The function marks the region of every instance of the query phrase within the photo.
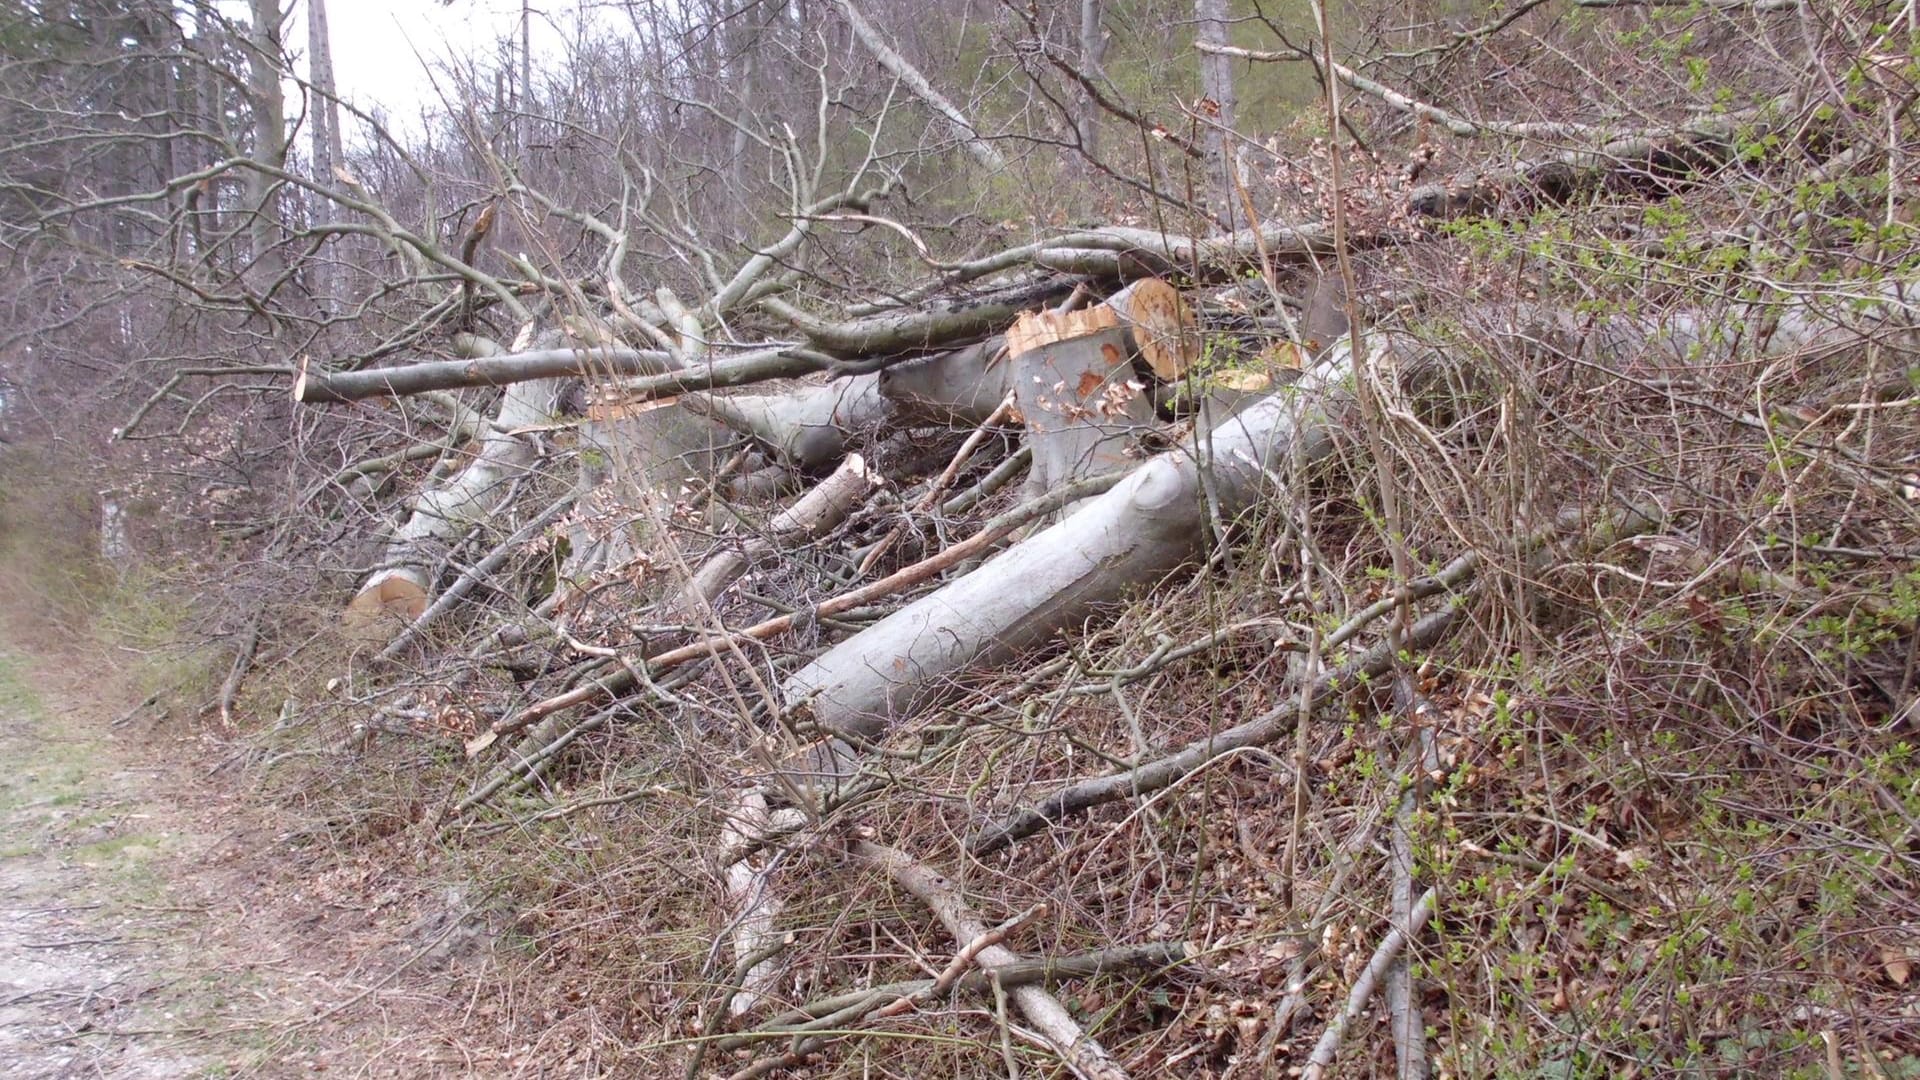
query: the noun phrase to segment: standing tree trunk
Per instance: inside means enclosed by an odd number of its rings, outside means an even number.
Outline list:
[[[308,0],[309,78],[314,98],[312,105],[312,174],[316,183],[325,186],[334,184],[333,171],[344,162],[325,0]],[[314,259],[311,282],[314,298],[323,309],[331,308],[333,285],[330,262],[323,257]],[[325,199],[317,199],[313,219],[317,225],[332,222],[332,206]]]
[[[249,93],[254,133],[253,159],[262,165],[276,169],[284,167],[286,155],[284,100],[280,81],[284,14],[278,0],[250,0],[252,23],[249,39]],[[248,172],[247,186],[248,212],[253,215],[249,228],[254,269],[258,280],[270,286],[277,276],[278,261],[276,245],[279,236],[276,192],[278,181],[260,170]]]
[[[1097,82],[1103,78],[1102,67],[1107,41],[1103,24],[1101,0],[1080,0],[1079,61],[1081,70],[1088,80]],[[1097,157],[1099,109],[1090,90],[1083,88],[1078,100],[1075,125],[1082,152],[1089,158]]]
[[[1199,59],[1202,95],[1218,109],[1206,128],[1205,143],[1211,168],[1211,182],[1216,210],[1229,221],[1233,218],[1235,204],[1234,174],[1236,151],[1226,134],[1233,129],[1236,104],[1230,58],[1216,52],[1202,51]],[[1229,44],[1228,0],[1195,0],[1196,35],[1199,42],[1217,46]],[[1215,112],[1203,105],[1202,112]]]

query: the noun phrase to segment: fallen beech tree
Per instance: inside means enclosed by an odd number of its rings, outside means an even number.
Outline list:
[[[804,707],[821,727],[871,741],[896,720],[955,690],[956,678],[972,669],[997,664],[1044,643],[1065,627],[1078,624],[1093,608],[1150,585],[1196,557],[1204,547],[1209,517],[1204,490],[1211,488],[1220,520],[1231,520],[1251,506],[1270,472],[1291,457],[1307,463],[1325,456],[1334,446],[1330,428],[1351,406],[1352,353],[1344,341],[1297,383],[1232,416],[1195,444],[1155,459],[1066,519],[1029,538],[962,578],[906,607],[825,652],[786,680],[782,689],[790,707]],[[1376,335],[1372,348],[1412,350],[1406,340]],[[837,776],[842,769],[823,759],[809,764]]]
[[[1093,608],[1145,587],[1197,556],[1205,540],[1210,496],[1219,520],[1228,521],[1252,505],[1265,479],[1288,459],[1315,460],[1331,448],[1328,426],[1351,405],[1351,341],[1342,341],[1300,381],[1219,424],[1203,443],[1156,459],[1077,513],[1009,550],[975,571],[831,648],[788,678],[782,689],[790,706],[805,709],[823,730],[872,742],[889,724],[955,691],[960,675],[1010,660],[1082,620]],[[1610,372],[1623,356],[1659,357],[1678,367],[1709,365],[1736,353],[1812,357],[1914,325],[1916,310],[1896,282],[1826,310],[1789,297],[1761,302],[1721,317],[1679,312],[1656,324],[1624,315],[1592,323],[1566,312],[1523,308],[1501,320],[1529,340]],[[1403,334],[1376,334],[1368,338],[1380,364],[1408,368],[1425,347]],[[797,766],[836,782],[846,776],[845,746],[810,752]],[[1856,455],[1844,447],[1811,443],[1802,450],[1850,463]],[[1728,325],[1765,328],[1748,340],[1721,332]],[[1765,418],[1735,419],[1765,427]]]
[[[870,374],[796,389],[783,394],[708,396],[688,400],[691,408],[705,412],[737,431],[754,437],[782,459],[805,470],[829,465],[844,454],[849,437],[870,432],[891,418],[892,403],[879,392],[880,374]]]

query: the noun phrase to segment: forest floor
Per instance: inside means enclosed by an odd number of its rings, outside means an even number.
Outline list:
[[[489,1005],[478,992],[495,961],[458,889],[419,884],[404,852],[338,853],[321,837],[301,833],[230,774],[212,774],[221,749],[191,734],[191,723],[135,715],[102,675],[104,658],[39,655],[0,640],[0,1078],[105,1077],[127,1078],[326,1075],[411,1077],[525,1072],[509,1050],[486,1053]]]

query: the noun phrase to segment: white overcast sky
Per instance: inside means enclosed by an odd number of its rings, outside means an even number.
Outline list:
[[[427,68],[454,58],[490,56],[500,36],[518,38],[521,0],[454,0],[450,4],[432,0],[326,0],[336,78],[341,97],[364,109],[382,108],[402,127],[438,101]],[[577,18],[578,3],[534,2],[533,49],[536,58],[558,55]],[[284,36],[302,78],[307,74],[307,0],[292,0]],[[352,131],[352,121],[345,118],[344,129]]]

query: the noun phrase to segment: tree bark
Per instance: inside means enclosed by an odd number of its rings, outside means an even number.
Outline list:
[[[284,107],[280,67],[284,14],[278,0],[249,0],[252,23],[248,40],[248,89],[252,112],[255,160],[273,169],[284,169],[286,154]],[[246,175],[248,210],[252,215],[249,232],[255,269],[264,284],[275,281],[280,263],[275,248],[279,238],[277,183],[267,172],[251,169]]]
[[[1090,82],[1103,79],[1102,65],[1106,51],[1107,39],[1103,24],[1101,0],[1079,0],[1079,64],[1081,72]],[[1075,124],[1082,152],[1090,158],[1097,157],[1100,109],[1090,89],[1083,87],[1078,99]]]
[[[1202,96],[1215,107],[1202,111],[1212,113],[1205,130],[1205,143],[1212,172],[1214,209],[1229,220],[1236,216],[1237,199],[1234,173],[1237,150],[1227,135],[1234,129],[1236,104],[1231,60],[1226,56],[1203,50],[1200,54],[1200,77]],[[1196,38],[1200,43],[1223,46],[1228,43],[1230,14],[1227,0],[1195,0]]]
[[[787,462],[804,469],[820,468],[842,457],[850,436],[872,432],[889,418],[892,404],[879,392],[880,374],[870,374],[797,389],[785,394],[702,397],[693,408],[709,413],[735,430],[759,439]]]
[[[973,429],[993,414],[1008,394],[1010,366],[1005,358],[1005,337],[997,336],[973,345],[888,367],[879,373],[878,392],[891,402],[901,420]]]
[[[1134,380],[1128,353],[1128,334],[1111,308],[1099,307],[1064,314],[1042,313],[1025,316],[1007,334],[1014,402],[1025,424],[1034,459],[1026,487],[1030,497],[1086,476],[1128,468],[1138,460],[1127,455],[1135,435],[1154,421],[1151,406]]]
[[[306,404],[345,403],[376,397],[405,396],[441,390],[502,385],[568,376],[662,375],[675,367],[665,352],[606,348],[559,348],[359,371],[326,372],[302,365],[293,389],[294,400]]]
[[[326,4],[326,0],[308,0],[309,82],[312,89],[310,112],[312,128],[312,175],[316,184],[326,187],[334,185],[334,170],[344,162]],[[328,259],[318,255],[312,262],[311,285],[315,298],[325,307],[331,308],[334,284]],[[332,204],[326,199],[315,199],[314,206],[315,223],[326,224],[332,220]]]
[[[436,549],[493,512],[503,489],[532,466],[539,452],[533,438],[515,431],[542,426],[550,419],[559,384],[553,380],[538,380],[514,385],[506,391],[472,461],[452,480],[421,492],[409,516],[386,546],[385,567],[370,576],[350,603],[344,621],[350,636],[363,640],[384,643],[426,612]]]

